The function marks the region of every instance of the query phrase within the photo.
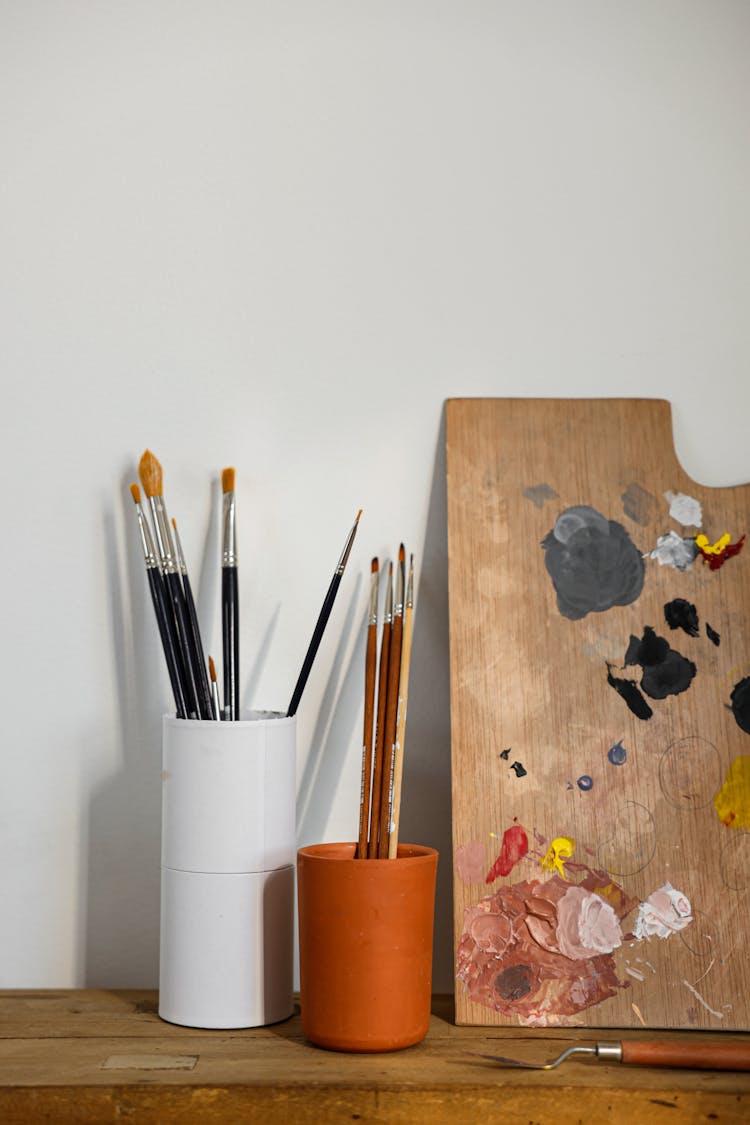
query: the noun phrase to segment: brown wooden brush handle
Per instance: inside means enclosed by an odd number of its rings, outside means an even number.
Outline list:
[[[726,1070],[750,1070],[750,1043],[728,1042],[729,1043],[701,1042],[622,1041],[622,1064],[686,1068]]]

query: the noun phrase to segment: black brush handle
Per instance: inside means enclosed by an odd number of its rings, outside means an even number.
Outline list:
[[[233,566],[224,566],[222,570],[222,637],[223,645],[224,707],[229,710],[229,720],[238,720],[240,716],[239,687],[239,618],[237,568]]]
[[[313,633],[287,712],[288,717],[293,716],[296,712],[316,655],[329,617],[333,606],[341,579],[341,575],[337,571],[330,584]]]
[[[166,597],[161,574],[156,567],[148,567],[147,572],[154,608],[175,703],[176,713],[179,718],[187,718],[187,709],[181,675],[180,661],[173,631],[170,627],[171,612]]]
[[[178,646],[184,674],[185,697],[188,710],[188,717],[198,718],[200,714],[197,690],[193,670],[193,661],[191,653],[191,633],[180,575],[173,572],[165,575],[165,582],[172,608]]]
[[[201,718],[211,720],[219,716],[214,716],[211,691],[197,613],[188,574],[184,573],[183,578],[183,588],[191,636],[191,654],[193,662],[193,670],[195,682],[197,687]]]

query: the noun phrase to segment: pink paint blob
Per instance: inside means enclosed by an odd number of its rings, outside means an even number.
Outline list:
[[[455,854],[455,864],[458,874],[464,883],[480,883],[484,881],[484,874],[486,863],[486,855],[485,844],[481,841],[474,840],[458,847]]]
[[[524,829],[518,825],[513,825],[504,832],[500,853],[485,878],[485,882],[490,883],[500,876],[507,876],[516,864],[528,851],[528,838]]]

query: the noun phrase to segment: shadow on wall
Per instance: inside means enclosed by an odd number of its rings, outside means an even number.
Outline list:
[[[452,992],[454,988],[450,729],[446,469],[445,440],[445,415],[443,411],[437,445],[428,514],[424,550],[415,605],[405,750],[400,830],[400,840],[435,847],[439,853],[436,902],[433,991]]]
[[[82,842],[82,868],[87,874],[82,915],[85,919],[83,973],[85,987],[156,987],[158,977],[161,787],[161,716],[169,699],[158,634],[137,533],[125,534],[126,545],[118,544],[111,496],[106,499],[104,518],[107,572],[110,576],[110,625],[117,676],[120,747],[120,767],[92,789],[86,834]],[[121,478],[120,501],[133,509],[128,490],[132,475],[132,470]],[[125,528],[131,530],[132,511],[126,511]],[[125,558],[125,574],[121,573],[121,558]]]

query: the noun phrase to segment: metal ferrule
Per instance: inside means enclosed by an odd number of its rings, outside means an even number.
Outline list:
[[[379,571],[374,571],[371,576],[370,600],[369,605],[368,626],[377,626],[377,611],[379,580]]]
[[[389,575],[389,582],[387,590],[384,617],[384,624],[391,624],[393,617],[393,588],[392,575]]]
[[[413,557],[412,555],[410,558],[410,566],[407,586],[406,599],[406,608],[413,609],[413,586],[414,580]]]
[[[146,568],[149,569],[157,568],[159,564],[157,560],[149,526],[144,513],[140,504],[135,504]]]
[[[601,1060],[620,1063],[622,1060],[622,1045],[619,1043],[596,1043],[596,1057]]]
[[[336,568],[335,574],[342,575],[349,557],[358,526],[358,521],[355,522],[348,536],[344,547]]]
[[[238,566],[235,509],[235,491],[223,493],[223,528],[222,567],[234,567]]]
[[[396,585],[396,594],[394,616],[402,616],[404,607],[404,564],[400,560],[397,564]]]
[[[172,529],[174,539],[175,557],[177,566],[183,576],[187,576],[187,569],[186,565],[180,537],[177,527],[173,525]]]
[[[158,550],[164,574],[178,573],[170,527],[163,501],[160,496],[150,496],[150,501]]]

